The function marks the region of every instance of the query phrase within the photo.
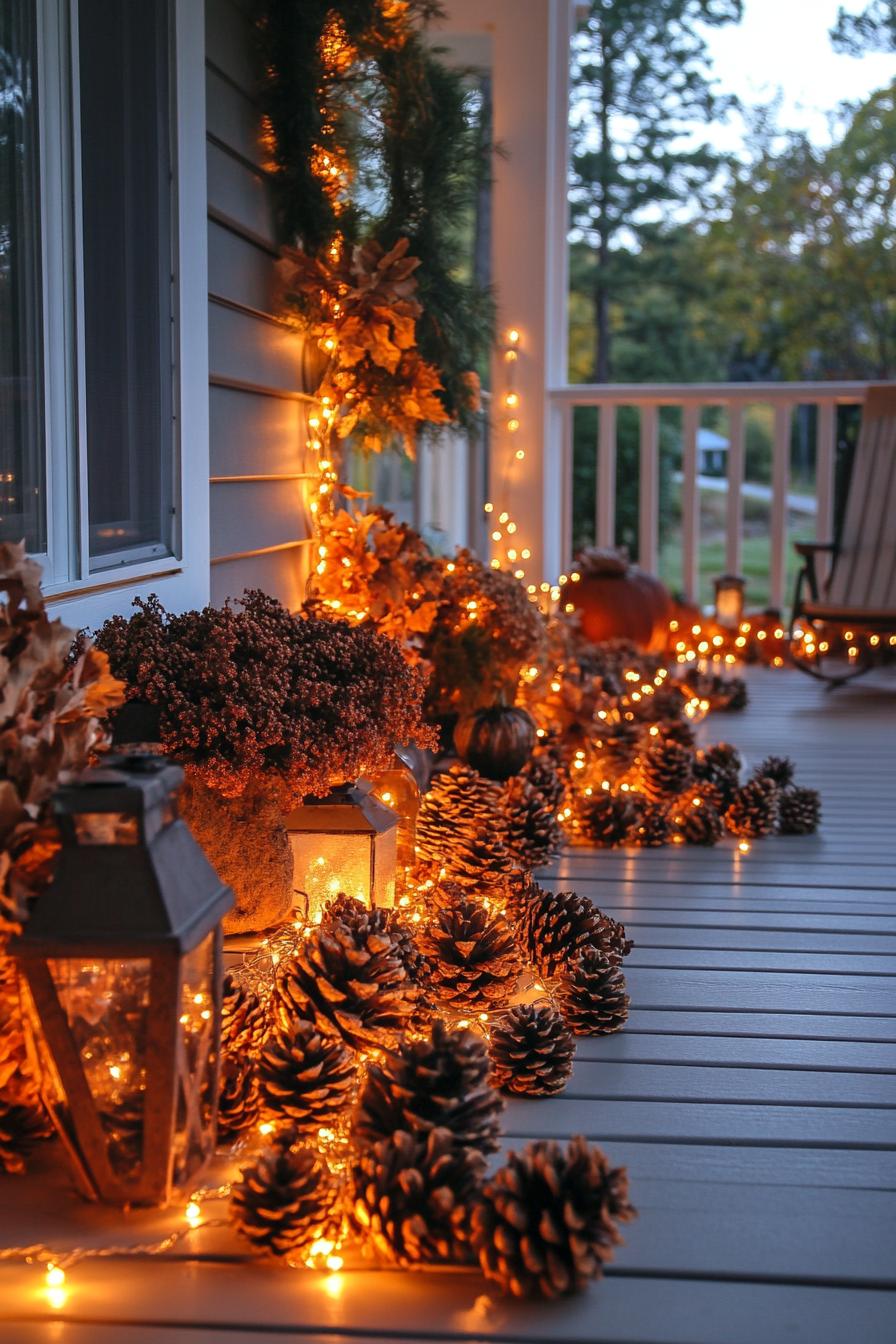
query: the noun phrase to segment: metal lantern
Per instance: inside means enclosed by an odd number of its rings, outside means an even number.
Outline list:
[[[369,783],[341,786],[322,799],[310,798],[286,817],[285,824],[293,848],[294,880],[298,903],[308,906],[304,912],[313,920],[319,917],[328,901],[341,892],[358,899],[368,906],[393,906],[395,902],[398,818],[395,812],[374,796]]]
[[[397,841],[397,883],[404,890],[408,874],[415,861],[416,829],[421,793],[412,768],[410,755],[405,748],[396,747],[391,765],[371,779],[373,795],[396,813],[398,818]]]
[[[719,624],[734,629],[738,627],[743,616],[745,579],[736,575],[723,575],[714,579],[715,597],[715,617]]]
[[[24,978],[32,1047],[37,1053],[45,1100],[86,1196],[115,1204],[164,1204],[174,1188],[192,1180],[215,1147],[221,983],[221,919],[234,900],[229,887],[223,885],[177,812],[176,797],[184,772],[161,756],[116,756],[57,792],[53,804],[63,843],[54,877],[13,947]]]

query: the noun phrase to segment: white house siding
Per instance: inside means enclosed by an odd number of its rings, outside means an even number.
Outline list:
[[[302,341],[275,316],[275,242],[270,191],[258,142],[259,110],[254,95],[256,72],[250,22],[235,0],[206,0],[206,89],[207,119],[211,601],[217,604],[249,587],[261,587],[294,609],[302,599],[307,572],[310,533],[304,456],[308,405],[302,386]]]

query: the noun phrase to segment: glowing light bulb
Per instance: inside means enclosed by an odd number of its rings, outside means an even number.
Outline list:
[[[185,1211],[185,1218],[191,1227],[196,1227],[201,1220],[202,1213],[201,1206],[194,1200],[190,1200],[186,1206]]]
[[[58,1288],[65,1284],[66,1278],[65,1271],[60,1267],[52,1263],[47,1266],[45,1277],[46,1286],[50,1288]]]
[[[741,853],[745,854],[749,853],[751,847],[749,841],[744,839],[740,841],[738,845],[738,849]]]
[[[517,345],[520,340],[520,333],[518,329],[514,328],[510,328],[506,334],[507,343],[512,346]]]

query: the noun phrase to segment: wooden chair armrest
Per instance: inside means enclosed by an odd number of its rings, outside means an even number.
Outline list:
[[[832,553],[836,551],[836,543],[802,542],[795,542],[794,547],[797,553],[802,557],[809,560],[816,552],[827,552]]]

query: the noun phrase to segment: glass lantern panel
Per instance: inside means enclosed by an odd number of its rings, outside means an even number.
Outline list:
[[[146,1071],[146,1055],[151,963],[148,958],[121,959],[65,958],[48,960],[48,966],[106,1137],[110,1164],[118,1176],[126,1177],[138,1168],[142,1162]]]
[[[174,1185],[181,1185],[209,1154],[213,1142],[212,1121],[214,1110],[213,1082],[216,1057],[214,986],[214,959],[215,937],[213,932],[183,958],[182,967],[179,1025],[181,1047],[179,1051],[177,1097],[174,1142]]]
[[[342,891],[369,906],[372,902],[371,877],[373,836],[368,833],[355,834],[294,831],[290,833],[294,861],[295,905],[304,915],[307,896],[307,918],[318,923],[326,903]]]
[[[382,772],[373,779],[373,795],[397,813],[399,819],[398,826],[396,858],[399,882],[403,885],[406,873],[413,867],[415,860],[416,826],[420,803],[420,790],[411,770],[396,758],[396,766]]]
[[[389,831],[380,834],[376,837],[374,846],[375,856],[374,862],[373,905],[383,907],[391,907],[395,905],[396,895],[396,879],[398,828],[393,826]]]
[[[88,813],[77,813],[73,818],[76,837],[79,845],[136,845],[139,840],[138,818],[132,814],[110,812]]]

